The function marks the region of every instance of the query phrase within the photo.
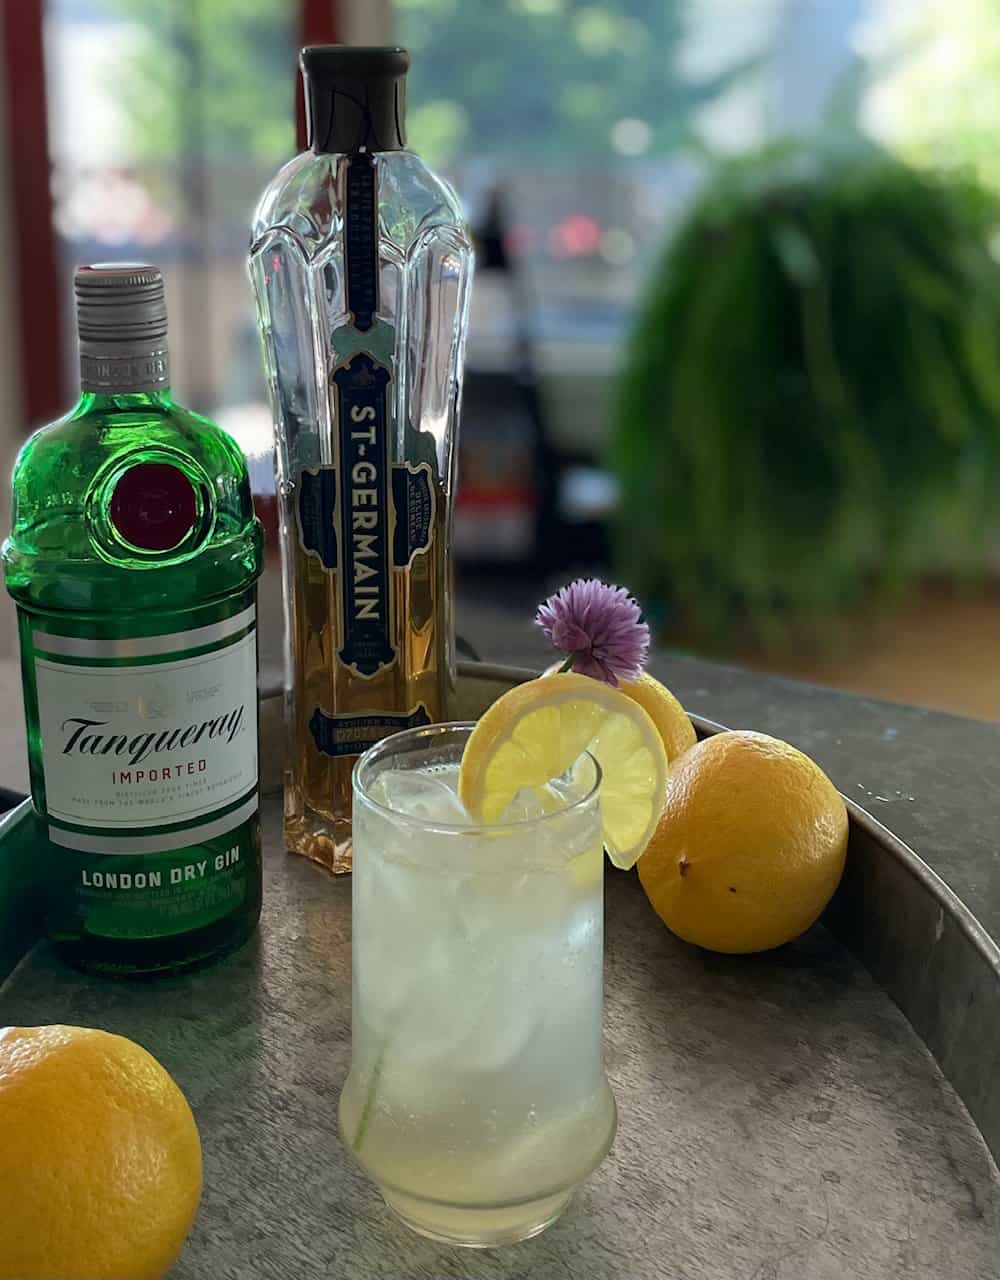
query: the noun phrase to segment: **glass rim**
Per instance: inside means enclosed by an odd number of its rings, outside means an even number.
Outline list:
[[[362,773],[383,755],[390,754],[392,747],[406,740],[432,739],[463,732],[471,733],[477,721],[447,721],[406,729],[387,736],[366,749],[356,761],[352,771],[352,786],[354,794],[378,813],[387,816],[393,821],[415,830],[436,832],[449,835],[480,833],[522,833],[533,830],[573,814],[598,797],[603,777],[601,765],[589,751],[582,752],[590,761],[594,771],[593,783],[583,794],[556,810],[532,817],[505,822],[487,823],[471,818],[463,822],[450,822],[419,818],[388,806],[375,799],[363,781]]]

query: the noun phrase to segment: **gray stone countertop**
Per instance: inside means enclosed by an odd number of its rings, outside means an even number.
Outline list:
[[[42,944],[30,953],[0,989],[0,1023],[65,1022],[106,1027],[145,1044],[175,1076],[192,1104],[202,1134],[205,1182],[200,1214],[171,1280],[769,1280],[998,1280],[1000,1180],[981,1138],[930,1055],[888,997],[822,927],[787,948],[757,957],[715,957],[684,945],[659,925],[632,874],[607,876],[606,1062],[621,1114],[616,1145],[561,1220],[537,1240],[483,1254],[443,1247],[409,1233],[384,1207],[375,1188],[352,1163],[337,1135],[336,1107],[350,1055],[350,884],[280,851],[280,806],[275,796],[265,805],[266,893],[261,933],[240,951],[203,972],[159,981],[109,981],[68,972]]]

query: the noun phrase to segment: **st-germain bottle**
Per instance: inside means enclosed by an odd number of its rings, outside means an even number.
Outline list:
[[[302,51],[310,147],[279,172],[261,197],[252,229],[251,265],[275,422],[287,633],[286,846],[337,871],[350,870],[351,770],[357,755],[390,732],[446,718],[454,667],[450,535],[456,459],[456,433],[473,253],[455,192],[405,146],[405,76],[410,61],[404,49],[317,46]]]
[[[32,797],[53,849],[47,933],[66,960],[80,967],[123,973],[181,969],[202,962],[246,939],[256,926],[261,900],[258,775],[256,588],[262,565],[261,531],[253,510],[245,461],[237,446],[217,425],[176,404],[170,395],[163,279],[157,268],[125,263],[80,268],[75,277],[82,380],[81,398],[67,416],[33,434],[18,456],[13,476],[13,528],[3,550],[7,589],[17,603]]]

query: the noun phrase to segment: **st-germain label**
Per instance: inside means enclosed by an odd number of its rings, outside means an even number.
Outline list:
[[[336,508],[336,469],[332,467],[320,467],[302,472],[299,479],[299,493],[297,509],[300,544],[305,552],[318,558],[325,569],[331,571],[337,568],[337,543],[334,516]]]
[[[392,502],[395,520],[392,544],[392,566],[396,569],[408,569],[415,554],[427,552],[433,542],[437,495],[430,464],[393,463],[391,484]],[[297,511],[298,535],[302,550],[317,559],[328,572],[338,568],[337,521],[337,468],[329,466],[321,466],[300,472]]]
[[[343,551],[339,584],[343,644],[338,654],[342,663],[368,678],[397,659],[392,641],[391,560],[389,505],[391,501],[387,390],[391,381],[390,372],[367,352],[359,352],[335,372],[339,466],[340,544]]]
[[[310,718],[309,729],[318,751],[327,756],[336,757],[360,755],[369,747],[388,735],[407,729],[430,724],[431,718],[425,706],[419,703],[412,712],[400,714],[377,712],[330,717],[317,707]]]

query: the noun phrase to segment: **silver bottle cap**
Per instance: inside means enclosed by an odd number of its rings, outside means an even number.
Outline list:
[[[77,268],[74,279],[76,297],[82,386],[85,391],[128,393],[162,389],[169,384],[169,367],[167,349],[167,316],[162,272],[157,267],[134,263],[101,263]]]

